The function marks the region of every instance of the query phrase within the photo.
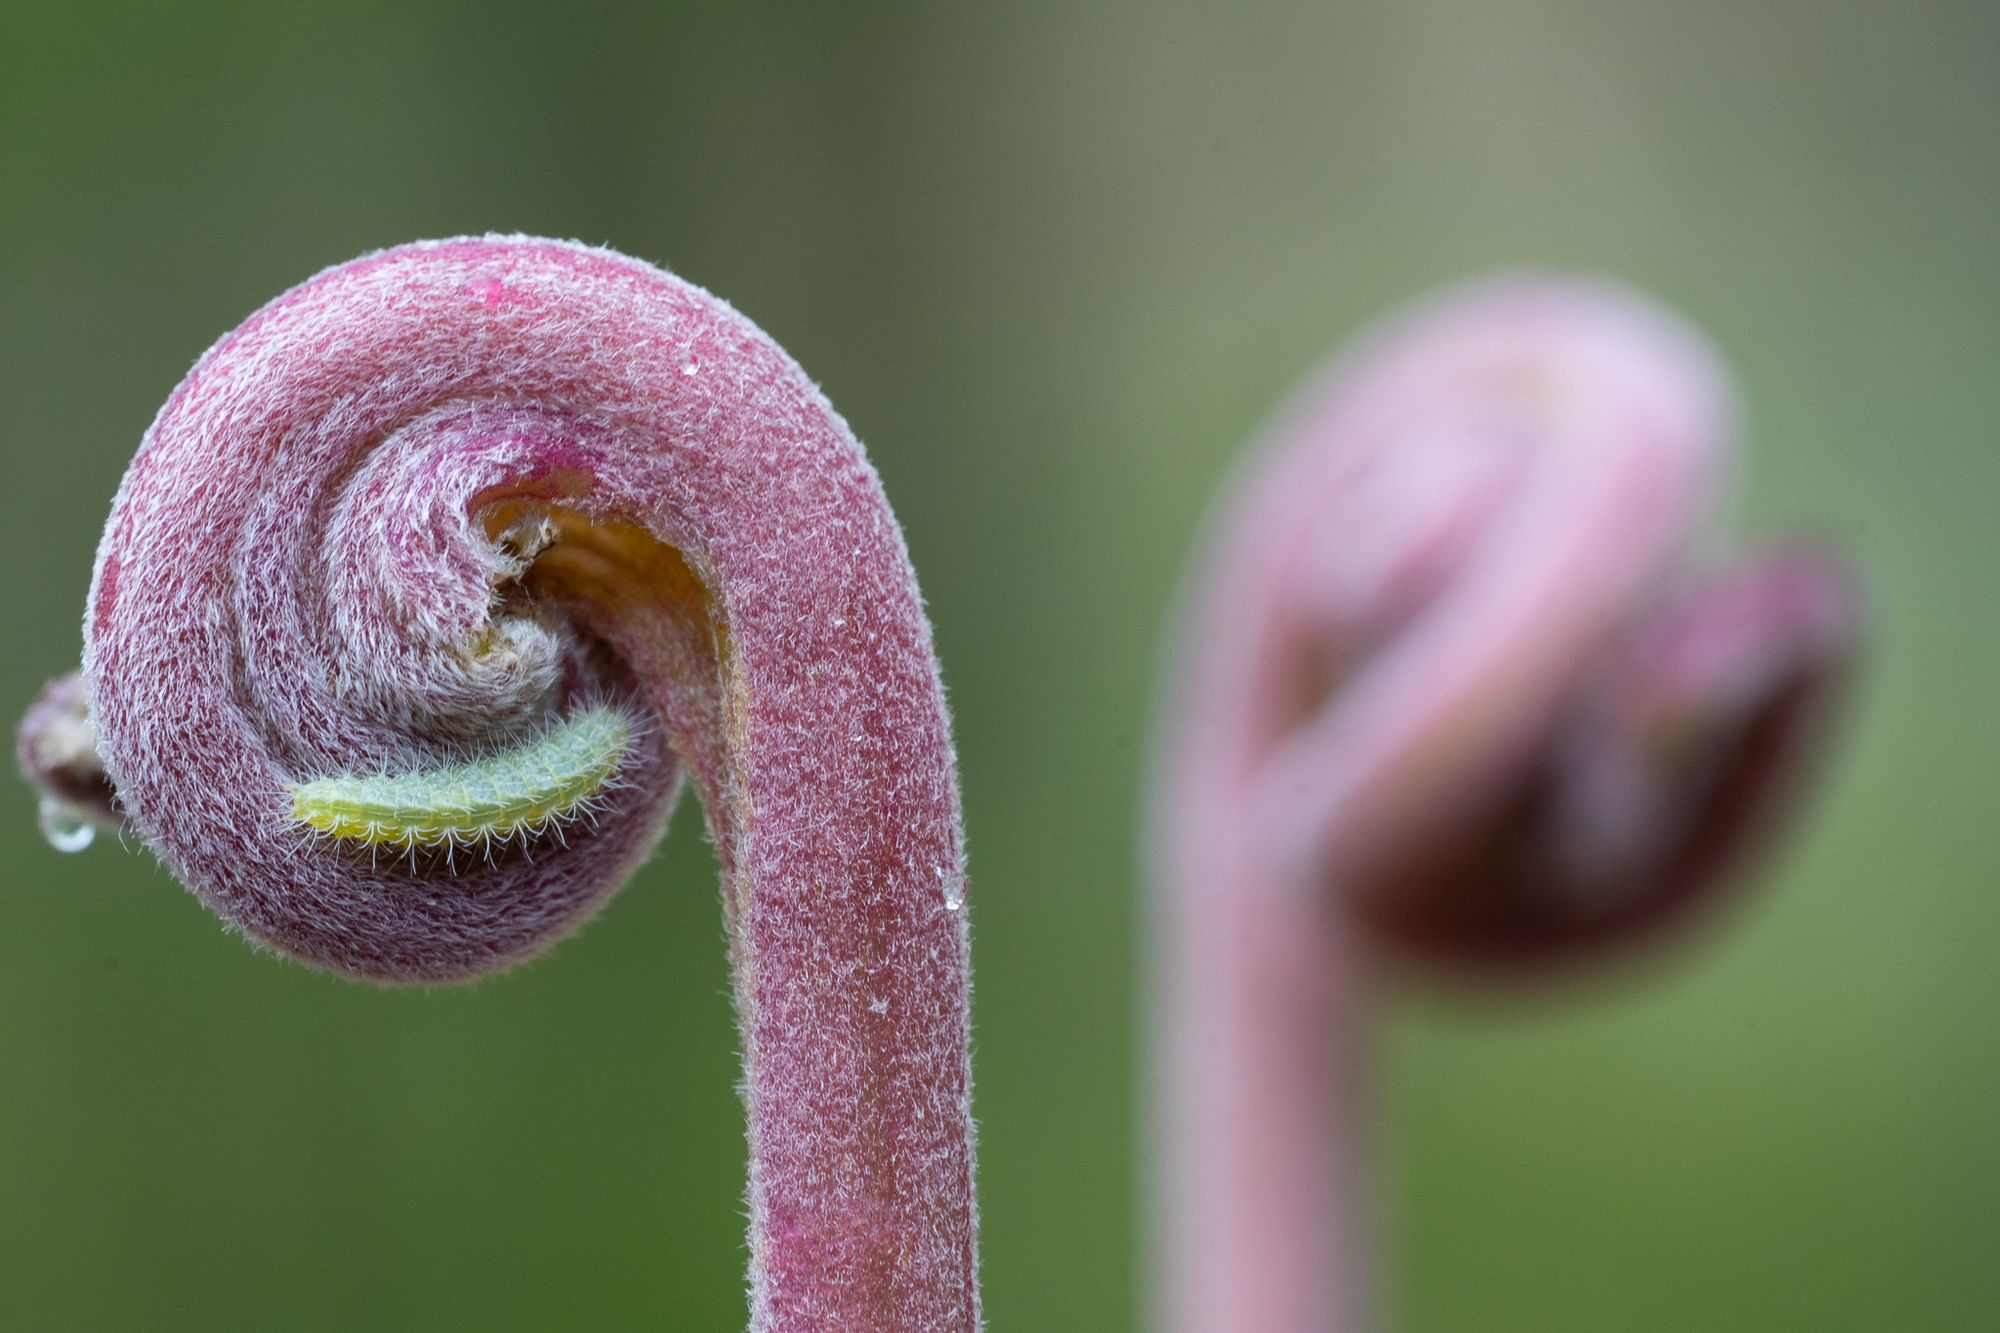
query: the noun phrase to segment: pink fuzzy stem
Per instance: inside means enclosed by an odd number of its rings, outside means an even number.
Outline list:
[[[1686,573],[1690,545],[1719,480],[1730,424],[1721,375],[1697,337],[1628,293],[1581,283],[1510,282],[1453,294],[1348,356],[1290,412],[1226,509],[1193,590],[1161,733],[1151,843],[1157,889],[1155,1267],[1160,1322],[1177,1331],[1352,1330],[1366,1323],[1361,1291],[1367,1028],[1386,961],[1521,972],[1647,934],[1705,900],[1785,802],[1849,653],[1853,601],[1839,570],[1817,555],[1772,556],[1702,580]]]
[[[728,305],[657,269],[603,250],[517,237],[408,245],[328,270],[265,307],[203,357],[158,416],[124,482],[103,541],[90,602],[84,672],[103,762],[125,817],[186,884],[252,940],[308,962],[383,981],[444,981],[506,967],[573,929],[621,885],[658,839],[684,771],[698,788],[723,870],[749,1115],[751,1327],[768,1330],[967,1330],[979,1324],[969,1091],[967,945],[956,774],[930,635],[900,533],[858,443],[795,363]],[[422,770],[516,743],[588,703],[610,700],[637,728],[616,782],[589,820],[454,855],[384,855],[307,838],[289,818],[287,784],[337,774]]]

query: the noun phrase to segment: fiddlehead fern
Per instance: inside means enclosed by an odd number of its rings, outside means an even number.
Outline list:
[[[1368,1014],[1385,963],[1515,975],[1654,934],[1711,899],[1785,800],[1819,736],[1851,647],[1853,600],[1843,573],[1823,556],[1793,551],[1698,573],[1691,551],[1727,461],[1731,411],[1721,372],[1698,336],[1633,295],[1598,283],[1515,280],[1451,294],[1387,329],[1306,389],[1222,509],[1190,595],[1159,731],[1151,838],[1157,909],[1156,1279],[1163,1322],[1191,1331],[1356,1328],[1356,1136]]]
[[[657,269],[606,251],[524,237],[407,245],[331,269],[275,300],[208,351],[159,413],[125,479],[102,542],[89,603],[83,673],[94,751],[63,751],[44,719],[23,729],[23,765],[63,809],[126,822],[203,900],[254,941],[310,963],[381,981],[441,982],[505,967],[569,932],[621,885],[658,838],[683,774],[700,794],[721,866],[743,1049],[750,1146],[752,1326],[763,1329],[968,1329],[977,1323],[961,842],[954,762],[930,636],[900,533],[860,445],[796,365],[728,305]]]

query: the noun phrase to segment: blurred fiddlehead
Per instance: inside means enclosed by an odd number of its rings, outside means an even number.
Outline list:
[[[1855,599],[1837,562],[1800,548],[1704,567],[1694,549],[1728,461],[1733,416],[1723,373],[1699,336],[1634,295],[1601,283],[1520,278],[1454,292],[1390,325],[1314,381],[1281,420],[1220,509],[1188,594],[1157,737],[1149,836],[1155,919],[1154,1283],[1161,1322],[1179,1330],[1327,1330],[1359,1327],[1364,1167],[1355,1148],[1365,1103],[1367,1019],[1385,974],[1399,967],[1487,979],[1544,975],[1561,964],[1649,940],[1714,900],[1786,808],[1821,737],[1852,650]]]

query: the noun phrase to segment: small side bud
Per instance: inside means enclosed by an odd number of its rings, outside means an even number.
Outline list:
[[[71,673],[48,683],[25,713],[17,729],[16,756],[20,772],[40,793],[40,824],[44,837],[60,851],[80,851],[90,845],[97,831],[118,833],[125,823],[116,803],[116,792],[99,756],[97,730],[89,715],[86,694],[80,674]]]

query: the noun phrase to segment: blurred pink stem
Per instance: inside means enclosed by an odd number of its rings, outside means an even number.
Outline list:
[[[1353,1076],[1360,1060],[1368,985],[1362,961],[1342,952],[1336,931],[1282,928],[1283,913],[1241,911],[1242,905],[1282,897],[1297,906],[1315,901],[1309,885],[1280,884],[1246,854],[1230,870],[1219,864],[1171,884],[1163,909],[1165,960],[1155,999],[1164,1016],[1162,1110],[1159,1195],[1153,1201],[1167,1259],[1161,1270],[1167,1327],[1182,1330],[1347,1330],[1359,1327],[1353,1306],[1360,1276],[1350,1271],[1355,1239],[1348,1207],[1360,1184],[1354,1146],[1364,1139]]]

